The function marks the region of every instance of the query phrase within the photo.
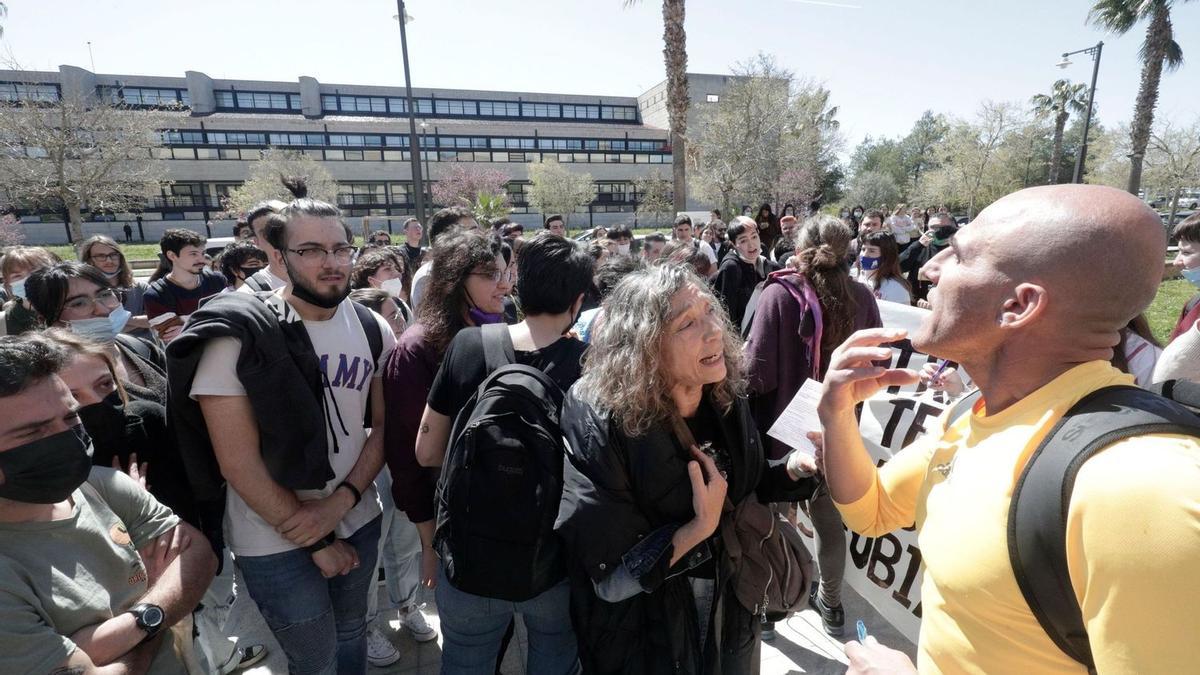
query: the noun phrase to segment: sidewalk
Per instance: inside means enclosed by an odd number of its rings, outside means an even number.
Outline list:
[[[777,637],[773,642],[763,644],[761,675],[824,674],[840,674],[845,672],[846,664],[841,642],[825,635],[815,611],[808,609],[776,625]],[[369,668],[369,674],[438,675],[440,668],[441,638],[434,642],[418,644],[405,632],[395,632],[398,625],[395,612],[381,612],[377,624],[398,648],[402,656],[398,662],[386,668]],[[847,587],[843,599],[847,625],[845,639],[853,639],[855,635],[855,621],[862,619],[870,632],[883,644],[905,651],[915,659],[915,646],[900,635],[859,596]],[[286,673],[286,662],[263,623],[249,630],[242,643],[261,642],[268,645],[271,655],[257,667],[242,671],[248,675],[275,675]],[[517,633],[503,663],[502,672],[508,675],[523,674],[526,649],[525,632],[518,621]],[[440,626],[431,596],[425,610],[430,626]],[[381,585],[378,589],[386,605],[386,591]]]

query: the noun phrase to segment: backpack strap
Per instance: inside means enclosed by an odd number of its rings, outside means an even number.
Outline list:
[[[372,310],[357,302],[352,301],[351,303],[366,335],[372,356],[372,368],[377,367],[383,348],[382,330],[379,325]]]
[[[1187,409],[1154,393],[1131,386],[1114,386],[1095,391],[1076,403],[1054,427],[1031,456],[1016,485],[1009,512],[1007,537],[1010,562],[1022,594],[1040,625],[1062,651],[1094,672],[1095,667],[1082,614],[1070,580],[1066,548],[1066,528],[1071,496],[1077,474],[1082,465],[1099,451],[1122,439],[1149,434],[1176,433],[1200,437],[1200,420]]]
[[[507,324],[498,323],[494,324],[485,324],[481,327],[481,331],[486,369],[489,374],[506,365],[516,363],[515,352]]]
[[[272,291],[268,282],[258,276],[258,272],[245,279],[245,283],[251,286],[256,292]]]

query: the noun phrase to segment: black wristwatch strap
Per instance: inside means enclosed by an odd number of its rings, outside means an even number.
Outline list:
[[[324,537],[313,544],[305,547],[305,550],[311,554],[315,553],[335,543],[336,539],[336,534],[332,531]]]
[[[142,642],[148,641],[154,637],[162,630],[165,619],[165,612],[159,606],[148,603],[139,603],[129,608],[126,612],[132,614],[135,618],[138,628],[144,631],[146,635]],[[147,614],[156,614],[158,620],[155,622],[147,619]]]
[[[355,499],[354,504],[355,508],[361,501],[362,497],[361,491],[348,481],[342,481],[335,489],[344,487],[351,491]]]

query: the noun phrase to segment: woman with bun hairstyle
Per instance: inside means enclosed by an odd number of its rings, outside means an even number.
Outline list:
[[[793,450],[765,434],[807,379],[822,380],[832,351],[857,330],[882,326],[879,310],[870,288],[853,280],[843,264],[853,237],[850,227],[836,216],[818,215],[808,219],[797,235],[797,251],[788,268],[770,274],[762,291],[749,334],[745,353],[751,404],[756,422],[766,442],[767,459],[780,460]],[[841,604],[841,587],[846,550],[842,520],[823,482],[808,503],[815,530],[820,581],[819,590],[809,601],[821,616],[827,633],[840,637],[845,622]]]

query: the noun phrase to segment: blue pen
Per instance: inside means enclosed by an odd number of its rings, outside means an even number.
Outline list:
[[[860,643],[864,642],[866,640],[868,633],[864,622],[861,619],[857,621],[856,626],[858,639]]]

